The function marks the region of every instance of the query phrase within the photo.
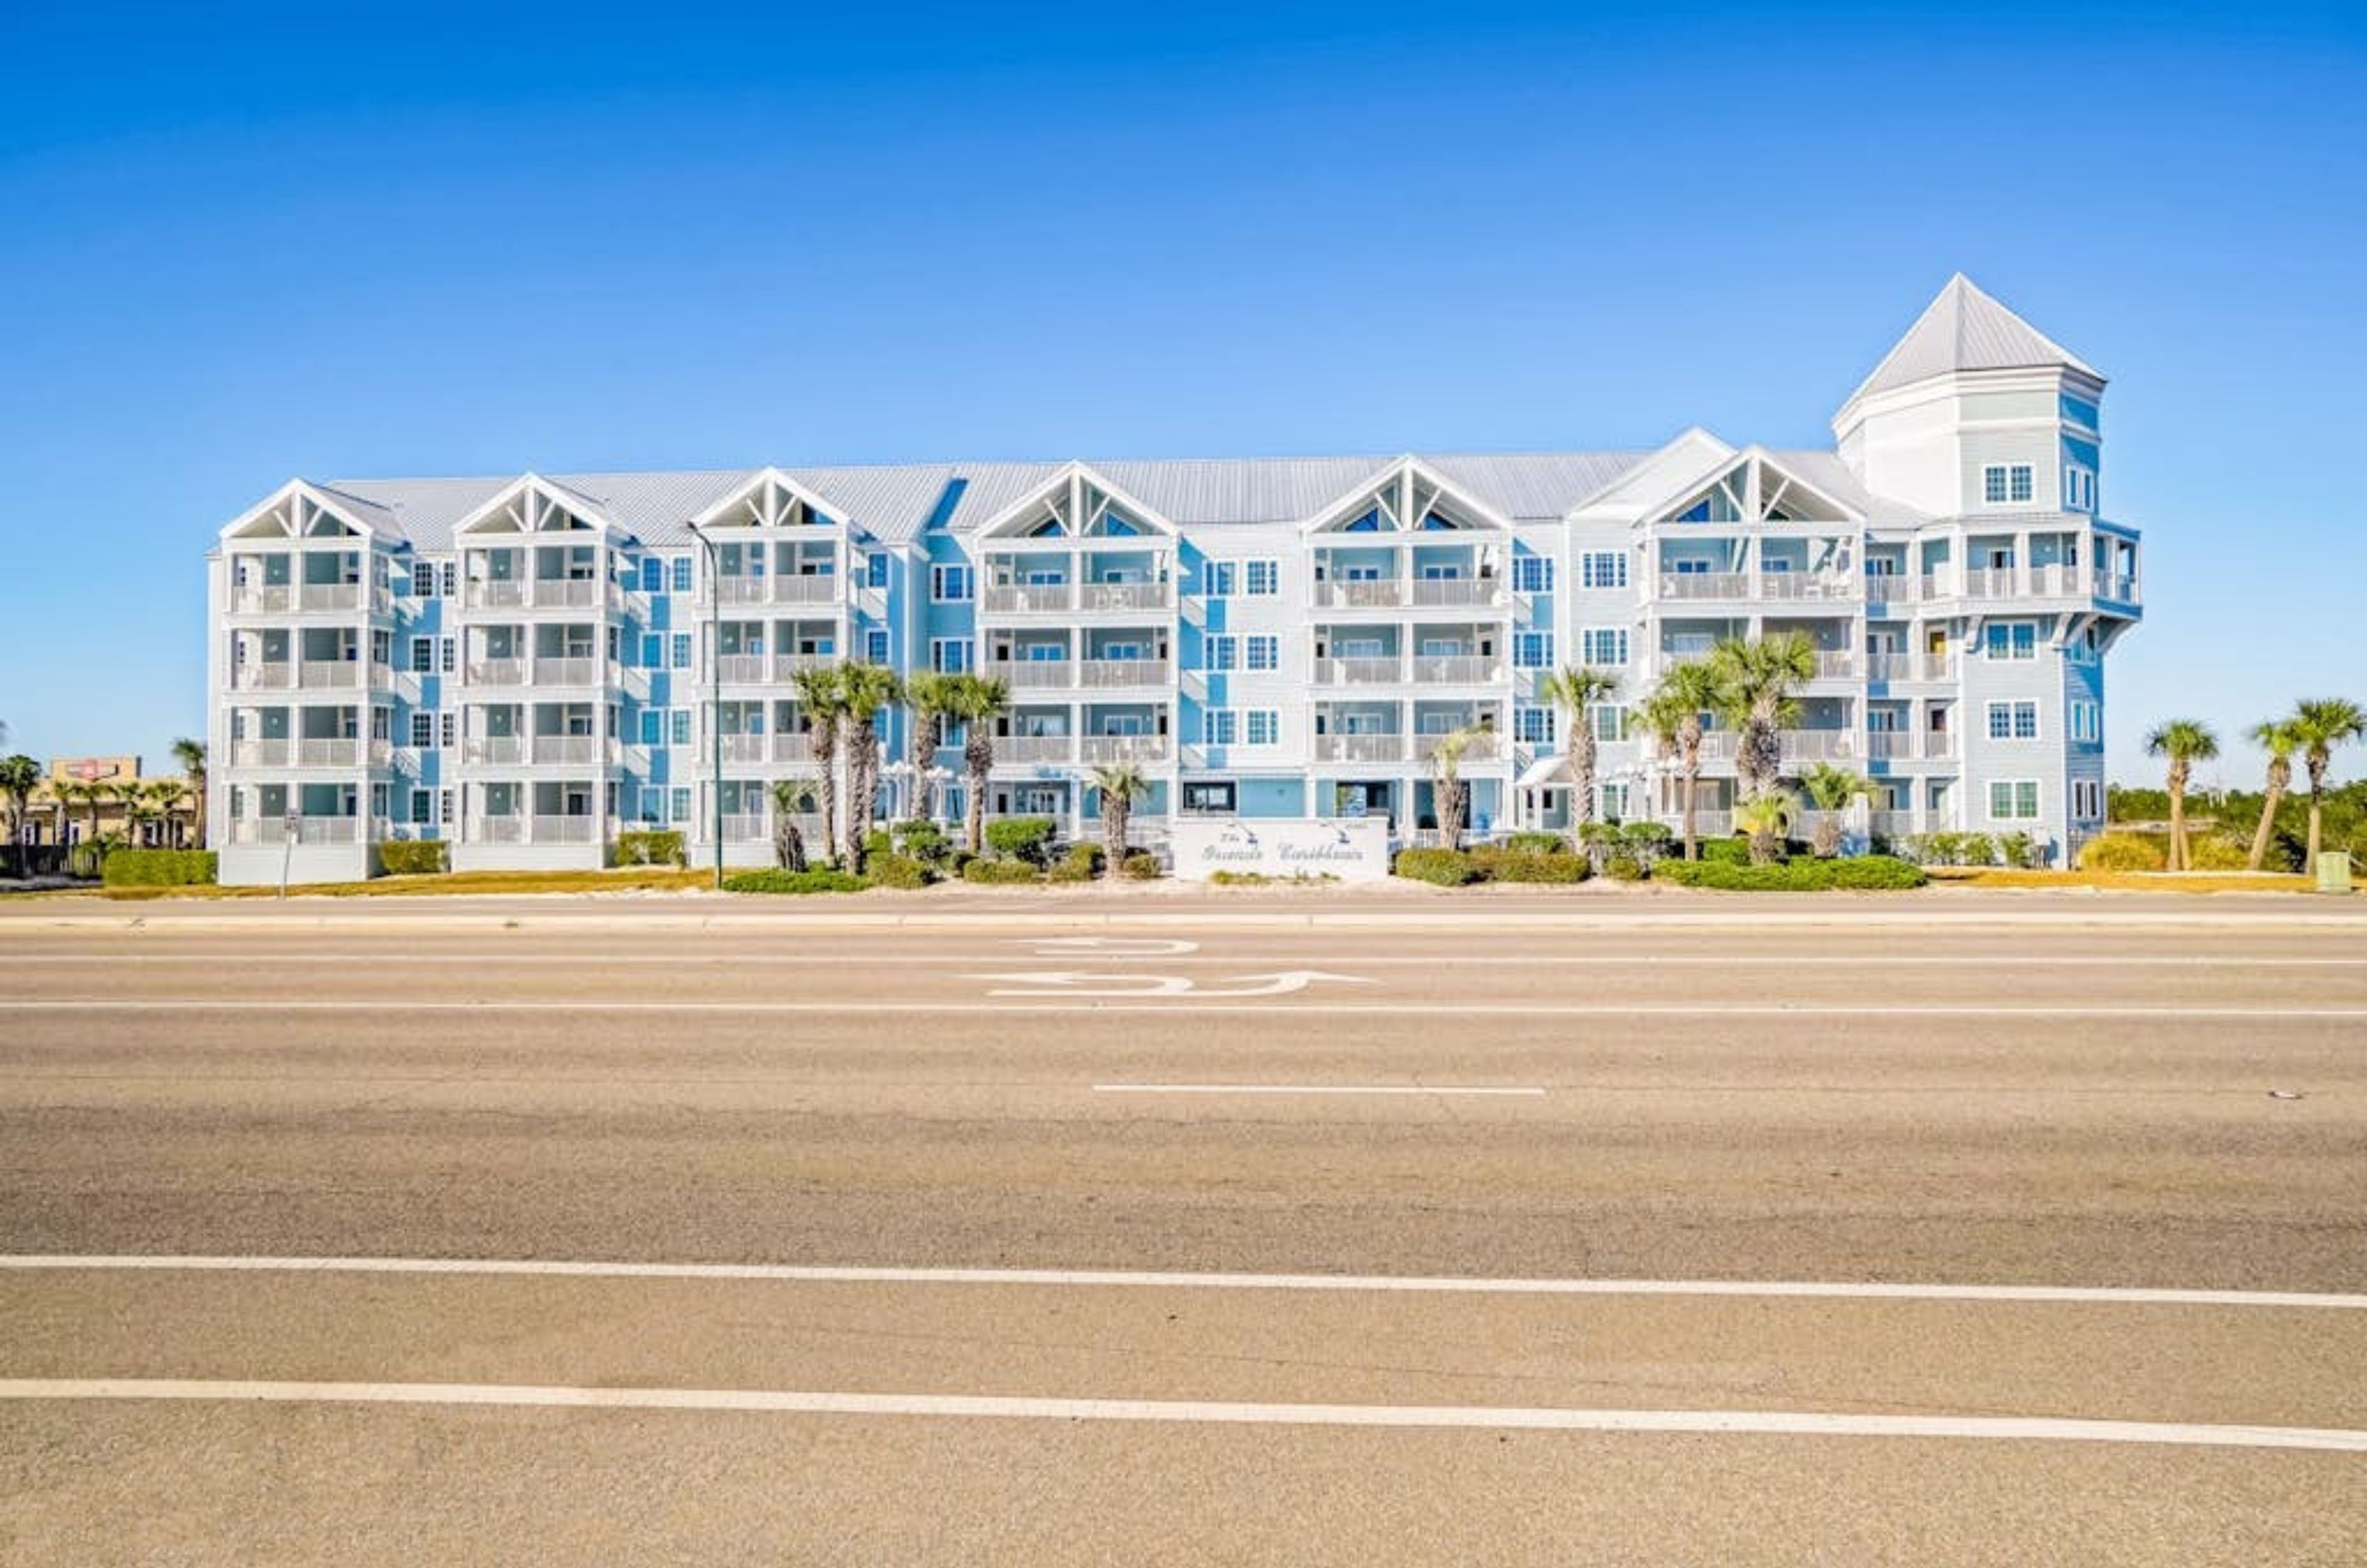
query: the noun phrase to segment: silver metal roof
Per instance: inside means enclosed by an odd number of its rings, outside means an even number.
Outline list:
[[[2068,367],[2101,380],[2101,375],[1957,273],[1852,395],[1852,403],[1866,396],[1954,372],[2056,367]]]

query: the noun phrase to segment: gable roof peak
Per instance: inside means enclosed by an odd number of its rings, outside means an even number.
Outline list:
[[[1844,408],[1872,395],[1959,372],[2067,367],[2101,381],[2101,375],[1975,284],[1963,271],[1957,271],[1849,400]]]

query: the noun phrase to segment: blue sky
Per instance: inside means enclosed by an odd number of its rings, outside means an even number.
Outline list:
[[[385,21],[323,20],[338,7],[74,7],[0,1],[0,716],[34,754],[163,750],[202,726],[202,555],[219,525],[288,478],[916,459],[1581,448],[1653,445],[1696,423],[1736,441],[1825,444],[1831,410],[1957,268],[2113,378],[2106,405],[2105,509],[2147,532],[2147,619],[2110,667],[2113,776],[2150,775],[2136,743],[2153,718],[2192,712],[2234,733],[2303,694],[2367,696],[2355,457],[2367,419],[2367,20],[2337,8],[2156,6],[2125,19],[2056,6],[1795,10],[1364,6],[971,13],[902,7],[393,9]],[[2227,782],[2249,783],[2258,756],[2232,746]]]

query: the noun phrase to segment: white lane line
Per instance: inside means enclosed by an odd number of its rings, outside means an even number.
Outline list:
[[[1266,1095],[1529,1097],[1544,1097],[1548,1091],[1542,1087],[1365,1085],[1191,1084],[1099,1083],[1091,1086],[1093,1092],[1110,1094],[1200,1095]]]
[[[161,951],[153,947],[78,954],[0,953],[0,969],[16,966],[160,964],[180,963],[266,963],[272,965],[368,963],[393,966],[446,966],[459,961],[473,966],[668,967],[741,966],[759,956],[766,965],[834,966],[860,963],[952,967],[1007,958],[1002,953],[917,953],[903,949],[854,952],[781,953],[761,950],[667,953],[508,953],[465,947],[441,952],[372,950],[263,954],[253,949]],[[1647,972],[1662,968],[1819,968],[2138,969],[2367,969],[2367,957],[2088,956],[2026,953],[1965,955],[1735,953],[1731,955],[1585,953],[1512,954],[1457,952],[1455,967],[1614,968]],[[1347,959],[1360,967],[1438,967],[1436,955],[1368,955],[1359,953]],[[1166,962],[1211,965],[1241,963],[1241,956],[1197,953],[1172,956]],[[1061,952],[1058,956],[1091,960],[1125,956],[1117,953]]]
[[[800,1000],[656,1000],[593,998],[428,1000],[413,998],[277,999],[209,998],[0,998],[0,1008],[20,1012],[221,1011],[250,1014],[368,1012],[392,1020],[429,1013],[536,1012],[686,1015],[882,1014],[1234,1014],[1255,1012],[1371,1017],[1445,1015],[1521,1017],[2103,1019],[2163,1021],[2339,1021],[2367,1020],[2367,1008],[2326,1008],[2081,1004],[2025,1006],[1828,1004],[1499,1003],[1453,998],[1428,1004],[1417,998],[1385,1004],[1270,1001],[1217,1004],[1190,1001],[1029,1003],[954,996],[940,1001],[873,1001],[821,998]]]
[[[1278,1404],[823,1392],[370,1382],[91,1379],[0,1381],[0,1399],[28,1401],[155,1401],[498,1406],[1303,1427],[1508,1429],[1679,1434],[1825,1436],[2104,1443],[2367,1452],[2367,1430],[2032,1417],[1858,1415],[1809,1412]]]
[[[1828,1281],[1496,1278],[1483,1277],[1226,1273],[1178,1271],[640,1262],[591,1260],[165,1255],[0,1255],[0,1271],[67,1271],[325,1273],[938,1285],[1104,1287],[1499,1295],[1772,1298],[2367,1310],[2367,1294],[2165,1288]]]

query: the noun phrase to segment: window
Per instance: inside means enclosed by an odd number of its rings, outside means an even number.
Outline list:
[[[437,583],[437,574],[435,563],[422,560],[413,563],[411,573],[411,592],[415,597],[425,598],[435,596]]]
[[[1985,627],[1983,650],[1989,659],[2022,660],[2033,660],[2036,655],[2035,623],[2022,622],[1991,622]]]
[[[1206,668],[1211,671],[1229,671],[1238,667],[1239,639],[1231,636],[1217,636],[1206,638]]]
[[[666,583],[665,563],[661,558],[645,557],[638,563],[639,587],[642,592],[651,594],[663,592]]]
[[[967,638],[939,638],[932,641],[932,668],[940,672],[959,672],[970,669],[972,646]]]
[[[1205,595],[1208,597],[1230,597],[1237,592],[1238,563],[1231,561],[1208,561],[1204,568]]]
[[[663,725],[664,719],[663,709],[645,708],[639,713],[639,728],[640,743],[645,747],[659,747],[664,743]]]
[[[640,638],[640,660],[641,667],[648,669],[662,669],[664,664],[664,640],[663,633],[647,633]]]
[[[1277,744],[1280,739],[1279,715],[1277,710],[1249,710],[1245,716],[1244,732],[1246,744],[1254,747],[1272,746]]]
[[[686,593],[692,591],[693,565],[692,559],[688,555],[673,558],[671,564],[672,591],[677,593]]]
[[[2039,785],[2036,780],[1997,780],[1989,784],[1989,817],[1994,820],[2009,821],[2033,820],[2039,817]]]
[[[2033,467],[2029,464],[1992,464],[1983,468],[1983,502],[1990,505],[2026,504],[2033,500],[2034,492]]]
[[[1234,709],[1210,709],[1205,711],[1203,716],[1203,739],[1205,744],[1214,746],[1229,746],[1236,743],[1239,728],[1239,716]]]
[[[443,673],[453,673],[457,668],[457,642],[454,637],[447,637],[440,639],[438,653],[438,667]]]
[[[2093,471],[2078,465],[2070,465],[2065,468],[2065,507],[2067,511],[2091,513],[2096,509],[2095,491],[2096,477]]]
[[[890,651],[890,640],[889,632],[883,629],[871,629],[866,633],[866,657],[868,663],[884,664],[889,663]]]
[[[2072,781],[2072,815],[2081,821],[2093,821],[2102,818],[2101,781],[2091,779],[2079,779]]]
[[[2033,701],[1999,701],[1987,704],[1987,728],[1988,739],[1995,740],[2026,740],[2038,739],[2037,704]]]
[[[414,671],[423,672],[431,671],[435,666],[434,639],[426,637],[413,637],[410,642],[410,668]]]
[[[686,746],[692,742],[692,712],[688,709],[673,709],[670,714],[671,738],[672,743],[676,746]]]
[[[413,788],[409,795],[409,821],[414,825],[427,825],[432,823],[435,802],[434,792],[425,788]]]
[[[1251,671],[1274,671],[1279,665],[1279,637],[1273,635],[1252,635],[1246,638],[1246,668]]]
[[[1627,786],[1623,783],[1602,783],[1597,785],[1598,819],[1607,822],[1618,822],[1625,819],[1627,806]]]
[[[410,716],[410,746],[415,749],[427,749],[435,746],[435,715],[428,712],[413,712]]]
[[[1629,635],[1626,628],[1589,628],[1581,633],[1581,659],[1589,666],[1624,666],[1629,660]]]
[[[1603,742],[1615,742],[1625,739],[1626,731],[1626,708],[1618,705],[1596,705],[1590,709],[1591,728],[1596,739]]]
[[[672,663],[675,669],[688,669],[693,661],[693,638],[690,633],[673,633]]]
[[[1512,565],[1513,588],[1516,592],[1530,594],[1546,593],[1553,592],[1553,562],[1550,558],[1535,555],[1520,555],[1515,557]]]
[[[458,716],[456,713],[447,712],[439,716],[438,730],[440,745],[447,749],[457,745],[458,728]]]
[[[691,790],[686,787],[676,787],[672,790],[671,818],[674,822],[686,824],[691,821]]]
[[[1539,706],[1521,706],[1514,710],[1514,731],[1517,741],[1523,745],[1546,746],[1555,743],[1557,716],[1554,709]]]
[[[1554,658],[1554,639],[1552,632],[1521,631],[1513,635],[1513,663],[1517,669],[1542,669],[1550,667]]]
[[[1188,813],[1232,813],[1236,808],[1236,785],[1230,781],[1208,781],[1184,784],[1183,787],[1183,809]]]
[[[974,569],[967,565],[942,565],[932,568],[932,597],[938,603],[969,602],[974,596]]]
[[[1274,596],[1279,592],[1279,562],[1273,559],[1253,559],[1245,563],[1244,579],[1246,593],[1252,596]]]
[[[2094,743],[2101,741],[2101,705],[2093,702],[2076,700],[2069,705],[2069,728],[2072,739],[2077,742]]]
[[[448,788],[438,791],[437,819],[440,824],[450,824],[456,819],[456,797],[454,790]]]
[[[867,587],[883,590],[889,586],[889,557],[884,552],[873,552],[866,558],[866,580]]]
[[[1629,585],[1627,555],[1621,551],[1587,552],[1581,558],[1581,584],[1586,589],[1625,589]],[[1683,563],[1679,563],[1679,570],[1683,570]]]

